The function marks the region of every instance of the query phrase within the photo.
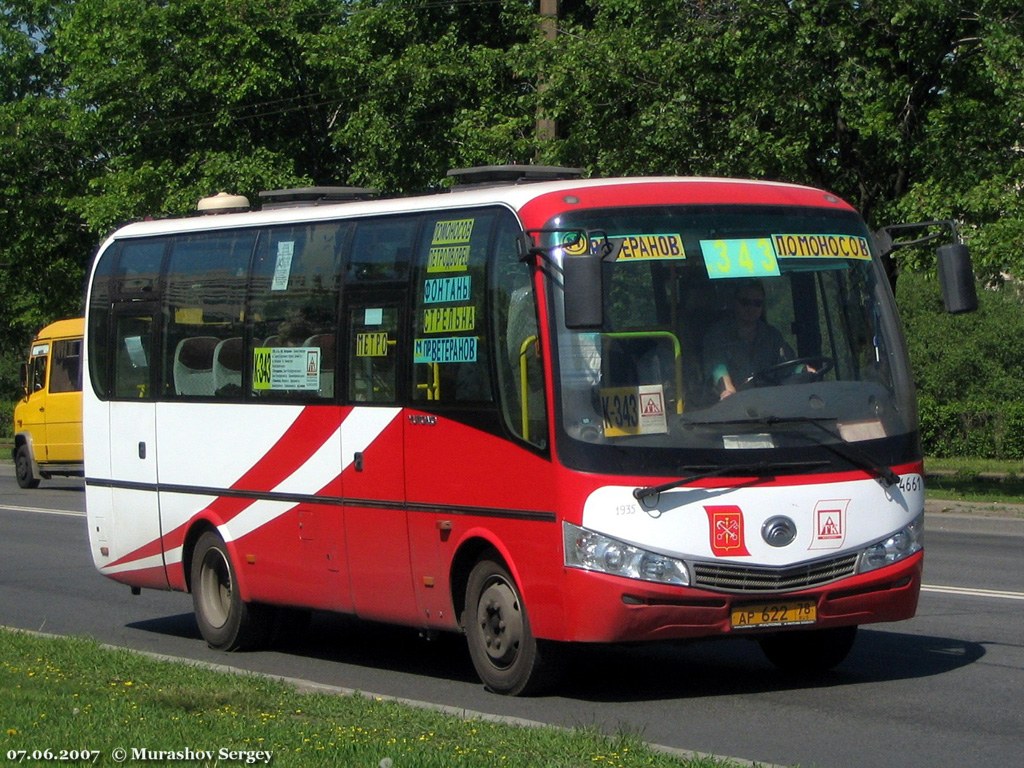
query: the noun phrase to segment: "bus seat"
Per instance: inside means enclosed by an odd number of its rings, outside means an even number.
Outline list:
[[[219,394],[231,394],[231,392],[222,392],[222,388],[230,386],[237,387],[236,393],[240,393],[242,378],[241,372],[242,366],[242,337],[232,337],[218,342],[215,348],[213,356],[213,392]]]
[[[214,392],[213,367],[213,355],[219,339],[205,336],[185,338],[178,343],[175,352],[173,370],[175,394],[187,396],[212,396]]]

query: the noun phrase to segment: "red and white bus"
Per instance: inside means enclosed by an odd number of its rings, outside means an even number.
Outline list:
[[[87,508],[92,556],[101,573],[134,588],[191,591],[199,629],[210,646],[231,650],[265,643],[282,619],[319,609],[436,631],[464,632],[479,677],[493,691],[519,695],[550,681],[553,657],[564,645],[739,635],[756,638],[773,663],[800,671],[827,669],[845,658],[860,624],[905,619],[915,614],[922,571],[922,461],[911,373],[890,287],[873,237],[850,205],[818,189],[774,183],[696,178],[575,179],[551,168],[509,167],[481,171],[517,174],[517,183],[474,183],[432,196],[379,200],[333,188],[266,195],[263,209],[130,224],[108,237],[95,260],[88,288],[84,401]],[[740,371],[744,332],[727,333],[743,303],[774,350],[764,368]]]

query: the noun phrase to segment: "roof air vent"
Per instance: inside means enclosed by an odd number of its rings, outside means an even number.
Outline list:
[[[307,206],[315,206],[371,199],[377,196],[378,192],[374,189],[358,187],[340,187],[317,186],[311,187],[265,191],[259,192],[262,210]]]
[[[583,169],[554,166],[526,165],[493,165],[449,170],[447,176],[455,180],[456,187],[481,186],[491,186],[505,184],[518,184],[543,181],[565,180],[582,178]]]

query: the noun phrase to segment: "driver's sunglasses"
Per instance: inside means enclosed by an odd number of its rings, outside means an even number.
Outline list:
[[[760,299],[744,298],[741,297],[737,299],[741,306],[750,308],[754,307],[759,308],[763,307],[764,303],[764,299]]]

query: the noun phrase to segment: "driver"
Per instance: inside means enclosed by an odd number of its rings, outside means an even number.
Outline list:
[[[765,288],[759,280],[744,280],[735,287],[732,303],[732,315],[712,326],[705,338],[703,345],[706,370],[721,400],[731,395],[755,374],[794,357],[793,351],[776,328],[767,323],[764,318]]]

